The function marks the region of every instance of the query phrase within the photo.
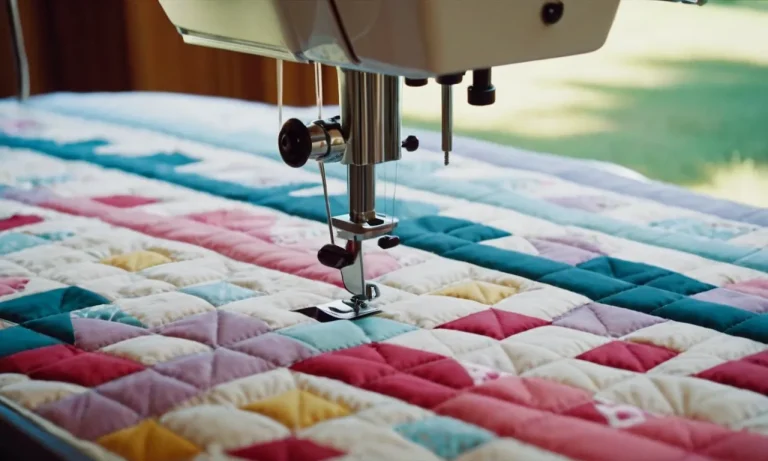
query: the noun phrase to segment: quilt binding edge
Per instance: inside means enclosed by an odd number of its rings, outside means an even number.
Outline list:
[[[36,414],[32,411],[0,395],[0,404],[4,405],[40,427],[49,434],[57,438],[83,453],[86,456],[91,458],[95,461],[125,461],[125,459],[114,454],[94,443],[76,438],[63,429]],[[29,431],[10,421],[6,421],[10,424],[14,426],[20,431],[27,433]]]

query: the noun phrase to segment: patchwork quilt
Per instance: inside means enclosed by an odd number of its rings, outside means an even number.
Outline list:
[[[438,135],[418,132],[422,147],[397,164],[379,167],[379,210],[399,216],[401,246],[385,251],[367,244],[366,275],[380,285],[382,314],[360,320],[319,323],[295,310],[347,296],[337,272],[319,264],[315,252],[329,240],[317,167],[287,168],[274,150],[277,121],[272,107],[225,100],[141,93],[106,95],[47,95],[23,105],[0,101],[0,407],[17,415],[19,430],[37,429],[93,459],[106,460],[537,460],[768,460],[768,211],[715,200],[595,165],[459,139],[452,165],[443,167]],[[339,165],[327,167],[334,214],[346,212],[345,172]]]

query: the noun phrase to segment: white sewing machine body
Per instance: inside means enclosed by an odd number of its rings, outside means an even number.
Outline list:
[[[185,0],[159,0],[167,15],[188,43],[221,48],[297,62],[315,62],[350,69],[414,78],[425,78],[477,69],[591,52],[605,44],[621,0],[564,0],[557,2],[542,0]],[[542,16],[543,7],[547,4],[562,5],[563,11],[549,25]]]

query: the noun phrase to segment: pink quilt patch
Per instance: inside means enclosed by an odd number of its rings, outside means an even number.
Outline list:
[[[768,298],[768,280],[758,279],[748,281],[722,286],[724,288],[748,294],[765,298]]]
[[[158,203],[158,199],[133,195],[110,195],[112,196],[96,197],[92,197],[91,200],[115,207],[120,208],[129,208],[156,203]]]
[[[25,215],[17,214],[5,219],[0,219],[0,231],[4,231],[18,227],[29,225],[37,223],[44,221],[44,219],[38,216],[30,215]]]
[[[278,216],[273,213],[258,214],[243,210],[219,210],[215,211],[188,215],[186,218],[199,222],[226,229],[241,232],[269,241],[272,227],[278,221]]]
[[[24,290],[26,286],[30,279],[18,277],[0,277],[0,296],[12,294]]]

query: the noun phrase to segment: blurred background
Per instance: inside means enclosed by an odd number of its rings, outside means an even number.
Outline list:
[[[498,101],[492,107],[478,108],[467,105],[464,97],[456,97],[455,125],[457,133],[529,150],[613,162],[633,169],[647,176],[715,196],[758,206],[768,206],[768,0],[712,0],[702,9],[642,0],[624,0],[607,45],[597,53],[493,69]],[[19,0],[30,64],[33,94],[61,91],[166,91],[230,97],[270,103],[276,103],[275,64],[273,60],[184,44],[155,0]],[[405,88],[405,124],[439,131],[439,86],[432,84],[425,88]],[[315,104],[312,66],[289,64],[285,65],[286,105],[307,106]],[[15,94],[15,85],[7,17],[4,8],[0,13],[0,98]],[[330,103],[337,101],[335,70],[328,68],[324,74],[324,99]]]

